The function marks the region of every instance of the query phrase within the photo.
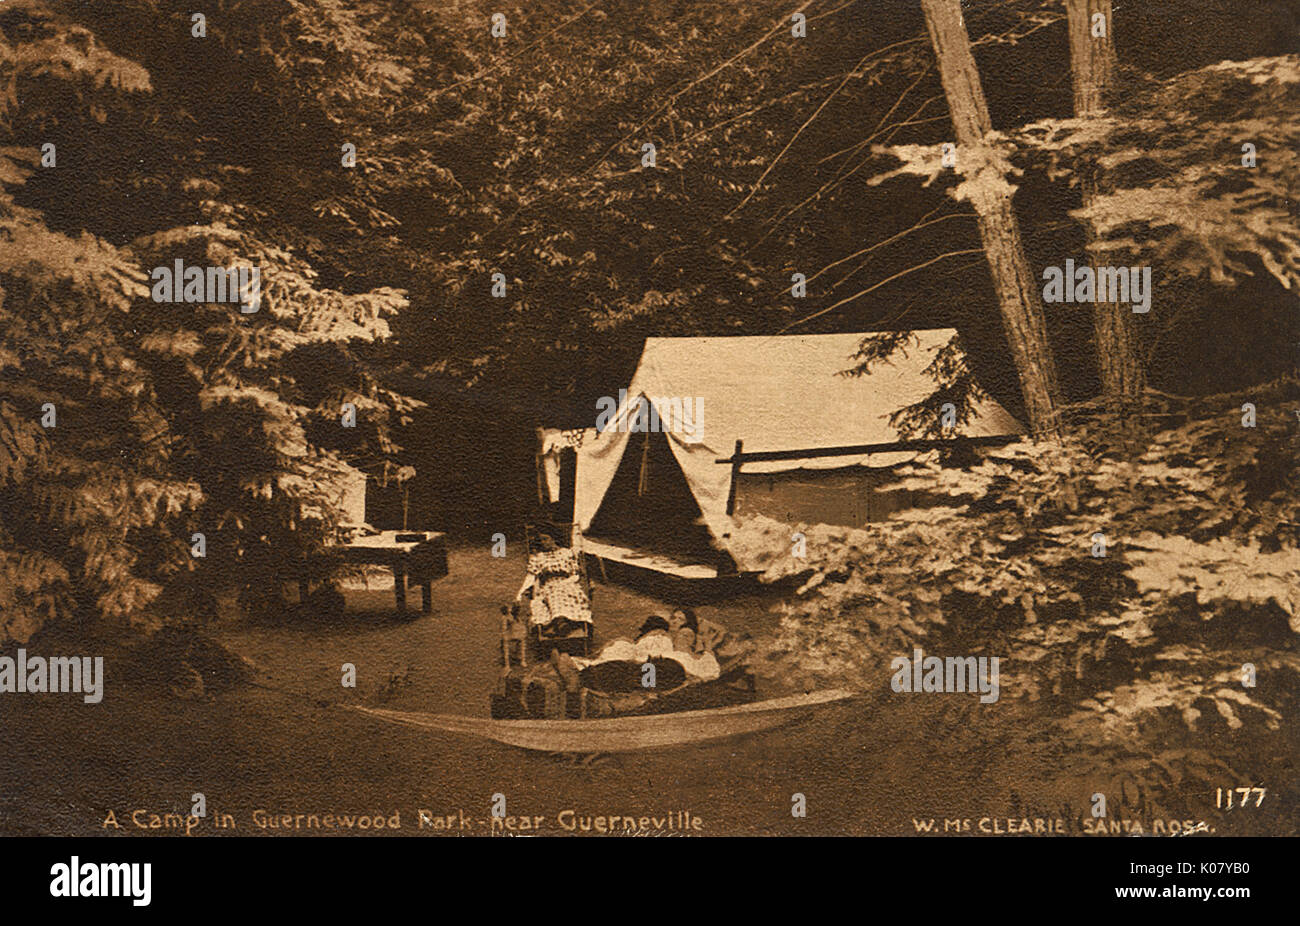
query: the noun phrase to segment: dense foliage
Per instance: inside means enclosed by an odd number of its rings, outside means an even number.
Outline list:
[[[248,603],[276,592],[269,579],[313,546],[335,518],[346,461],[369,465],[393,451],[389,417],[408,413],[413,403],[378,384],[352,346],[388,336],[388,318],[406,306],[405,294],[389,287],[348,293],[322,284],[298,232],[272,204],[249,194],[273,179],[239,159],[258,154],[208,134],[210,122],[196,134],[192,109],[176,107],[177,67],[161,80],[117,53],[53,3],[8,3],[0,13],[6,146],[0,153],[0,617],[0,639],[25,640],[51,617],[108,618],[143,622],[210,615],[217,590],[237,585]],[[281,44],[241,37],[247,68],[240,74],[287,126],[335,118],[331,107],[376,95],[376,75],[400,79],[362,40],[355,19],[338,4],[266,4],[263,17],[283,10]],[[179,260],[202,267],[256,266],[265,280],[256,314],[227,303],[157,302],[151,298],[152,269]],[[119,4],[117,29],[144,15],[182,24],[181,4]],[[340,428],[343,402],[357,406],[357,428]],[[214,20],[209,47],[230,38]]]
[[[1224,62],[1172,77],[1128,98],[1106,119],[1036,122],[1017,131],[1013,137],[1030,162],[1044,157],[1054,177],[1076,176],[1079,163],[1097,163],[1104,169],[1110,190],[1076,215],[1092,221],[1111,246],[1120,249],[1133,261],[1156,265],[1165,274],[1199,278],[1218,285],[1258,272],[1267,273],[1288,290],[1300,289],[1300,240],[1291,206],[1300,169],[1300,129],[1290,115],[1300,103],[1300,55]]]
[[[769,581],[795,577],[802,583],[786,610],[770,658],[809,679],[848,681],[876,691],[889,688],[889,660],[919,647],[929,654],[999,656],[1002,698],[1042,703],[1059,727],[1094,747],[1137,748],[1148,774],[1155,756],[1193,776],[1218,768],[1225,736],[1247,752],[1269,731],[1285,737],[1300,709],[1300,478],[1293,411],[1300,392],[1293,378],[1240,395],[1191,402],[1151,396],[1145,413],[1157,426],[1141,430],[1099,409],[1075,409],[1074,438],[1053,449],[1023,443],[993,450],[978,464],[955,468],[927,458],[900,468],[894,486],[944,493],[946,506],[914,510],[859,530],[754,520],[741,530],[745,550]],[[1248,428],[1244,403],[1259,404],[1256,424]]]

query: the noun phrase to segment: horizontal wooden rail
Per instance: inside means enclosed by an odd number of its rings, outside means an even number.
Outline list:
[[[715,459],[715,463],[735,465],[750,462],[785,460],[904,451],[919,451],[946,447],[967,446],[1000,446],[1026,439],[1028,435],[1007,435],[992,437],[960,437],[944,439],[918,439],[883,443],[797,450],[744,452],[738,449],[731,457]]]

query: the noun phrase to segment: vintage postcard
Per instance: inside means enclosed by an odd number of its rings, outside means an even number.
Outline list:
[[[0,12],[0,730],[0,834],[7,837],[666,837],[857,836],[944,839],[1296,836],[1300,830],[1300,211],[1300,7],[1287,0],[537,0],[6,0]],[[106,873],[109,850],[50,871],[54,898],[145,890],[143,872]],[[1162,872],[1134,871],[1127,884],[1166,887]]]

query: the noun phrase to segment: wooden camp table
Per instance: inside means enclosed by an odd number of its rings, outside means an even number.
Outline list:
[[[407,578],[419,583],[422,595],[421,610],[425,613],[431,613],[431,582],[448,574],[445,534],[434,532],[404,531],[383,531],[342,544],[326,545],[320,554],[322,558],[329,558],[355,564],[371,564],[389,566],[393,571],[396,603],[399,613],[407,612],[406,599]],[[300,597],[305,601],[308,591],[308,582],[305,576],[299,579]]]

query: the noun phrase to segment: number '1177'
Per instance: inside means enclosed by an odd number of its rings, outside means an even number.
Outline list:
[[[1250,806],[1249,801],[1252,794],[1259,794],[1252,805],[1257,808],[1262,804],[1266,791],[1264,787],[1240,787],[1236,788],[1216,788],[1216,809],[1233,809],[1237,807],[1244,808]],[[1234,802],[1234,794],[1238,796]]]

